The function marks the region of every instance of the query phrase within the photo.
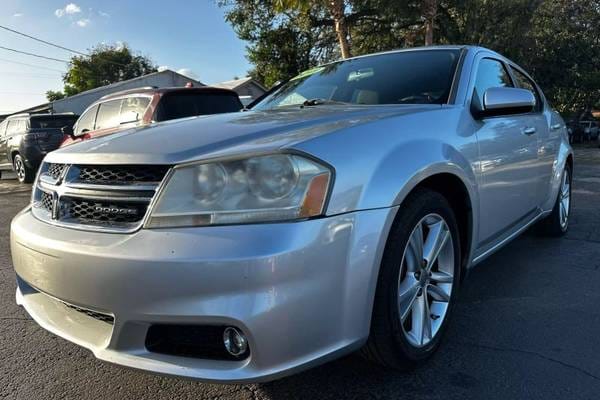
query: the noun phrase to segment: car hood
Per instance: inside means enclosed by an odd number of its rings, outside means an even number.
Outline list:
[[[49,154],[46,158],[47,162],[86,164],[177,164],[203,159],[246,153],[258,153],[283,148],[291,147],[295,144],[332,132],[382,119],[440,109],[441,105],[363,106],[322,105],[314,107],[286,107],[278,110],[241,112],[188,118],[125,130],[108,136],[88,140],[62,148]]]

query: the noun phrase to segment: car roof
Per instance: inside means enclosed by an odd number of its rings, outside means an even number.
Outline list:
[[[169,93],[206,93],[225,94],[238,95],[235,91],[227,89],[208,86],[204,86],[200,87],[146,87],[130,89],[113,93],[103,96],[100,100],[114,99],[115,98],[127,95],[144,94],[152,95],[157,94],[163,95]]]
[[[23,118],[42,118],[63,117],[71,117],[76,118],[80,117],[76,114],[72,113],[45,113],[33,114],[25,113],[21,113],[19,114],[15,114],[7,117],[6,120],[12,119]]]

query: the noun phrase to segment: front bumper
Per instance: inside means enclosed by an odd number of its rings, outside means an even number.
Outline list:
[[[378,209],[301,222],[177,229],[141,230],[133,234],[110,234],[80,231],[53,226],[37,220],[27,210],[16,216],[11,225],[11,246],[14,268],[21,282],[17,291],[17,300],[41,326],[58,335],[89,349],[100,359],[135,368],[210,381],[237,382],[269,380],[305,368],[361,346],[367,338],[378,269],[385,240],[395,209]],[[242,361],[223,361],[166,355],[149,351],[145,345],[146,334],[152,324],[233,325],[242,330],[248,338],[250,356]],[[112,325],[69,307],[65,303],[115,317]]]

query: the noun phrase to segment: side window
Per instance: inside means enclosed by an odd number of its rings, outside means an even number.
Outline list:
[[[23,120],[25,119],[19,121],[19,125],[18,129],[19,133],[23,133],[27,131],[27,120]]]
[[[78,134],[85,132],[95,130],[95,123],[96,115],[98,110],[98,106],[94,106],[84,113],[77,121],[76,126],[75,133]]]
[[[96,124],[95,129],[103,129],[117,127],[120,123],[120,111],[122,100],[113,100],[105,102],[100,104],[96,120]]]
[[[473,101],[477,102],[481,110],[483,107],[483,100],[485,92],[487,89],[495,87],[513,87],[511,79],[505,67],[500,61],[489,58],[485,58],[480,61],[475,82],[474,95]]]
[[[511,70],[516,81],[518,87],[529,90],[534,94],[536,100],[536,104],[535,111],[541,111],[543,108],[541,97],[535,85],[528,77],[518,70],[511,67]]]
[[[6,128],[8,123],[8,121],[4,120],[6,121],[1,122],[0,125],[0,137],[4,136],[6,132]]]
[[[19,120],[9,120],[8,123],[6,134],[7,135],[13,135],[19,132]]]
[[[150,102],[150,97],[130,97],[123,100],[121,110],[121,115],[120,122],[131,122],[142,119],[144,113]]]

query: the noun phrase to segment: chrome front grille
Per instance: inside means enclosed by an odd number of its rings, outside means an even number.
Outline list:
[[[37,184],[34,190],[32,211],[37,218],[50,223],[79,229],[121,232],[131,232],[137,230],[143,223],[150,204],[169,168],[168,166],[133,166],[125,165],[103,166],[55,164],[44,163],[41,168]]]

